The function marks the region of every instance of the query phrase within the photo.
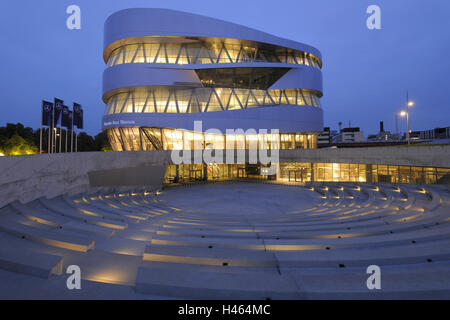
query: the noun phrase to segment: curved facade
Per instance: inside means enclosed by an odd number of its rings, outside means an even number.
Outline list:
[[[250,141],[260,140],[259,148],[316,148],[316,133],[323,129],[323,115],[320,100],[323,94],[322,81],[322,61],[320,51],[310,46],[281,38],[239,25],[207,17],[165,9],[127,9],[116,13],[109,17],[105,25],[104,59],[106,66],[103,76],[103,99],[106,105],[103,124],[114,150],[159,150],[205,148],[248,148]]]

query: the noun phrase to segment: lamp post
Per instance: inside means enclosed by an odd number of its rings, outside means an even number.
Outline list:
[[[408,144],[409,146],[411,142],[410,136],[409,123],[409,108],[413,106],[415,102],[409,101],[408,91],[406,91],[406,111],[401,111],[400,114],[401,117],[405,117],[406,115],[407,130],[408,130],[407,134]]]
[[[413,102],[409,100],[409,95],[407,90],[406,99],[406,108],[407,126],[407,137],[408,145],[410,145],[410,131],[409,114],[409,108],[413,106],[414,104]],[[402,113],[404,113],[403,111]]]
[[[402,111],[395,116],[399,116],[402,117],[402,118],[407,117],[407,112],[406,111]]]

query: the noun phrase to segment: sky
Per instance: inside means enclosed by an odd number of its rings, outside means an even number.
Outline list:
[[[405,108],[407,90],[415,105],[410,112],[411,130],[424,130],[450,125],[450,0],[276,0],[229,0],[223,1],[205,0],[168,0],[162,1],[138,0],[0,0],[0,125],[20,122],[27,126],[39,129],[40,123],[41,100],[63,99],[67,105],[77,102],[83,105],[86,131],[90,134],[100,133],[104,105],[102,101],[102,74],[106,64],[102,60],[104,23],[108,16],[119,10],[134,7],[166,8],[204,15],[251,27],[277,36],[312,45],[321,51],[323,59],[324,96],[321,101],[324,112],[324,125],[337,129],[339,123],[360,127],[366,135],[379,132],[379,121],[384,121],[386,130],[395,132],[395,114]],[[81,9],[81,30],[69,30],[66,26],[67,15],[66,8],[70,5],[78,5]],[[381,30],[369,30],[365,23],[369,16],[366,12],[368,5],[378,5],[381,9]],[[400,131],[406,131],[406,121],[402,118],[399,122]]]

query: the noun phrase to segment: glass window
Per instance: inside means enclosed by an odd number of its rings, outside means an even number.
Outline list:
[[[167,37],[166,43],[144,43],[128,44],[114,50],[111,54],[107,63],[107,67],[127,63],[158,63],[181,64],[200,64],[223,63],[239,63],[262,62],[276,63],[303,64],[321,69],[321,63],[319,58],[311,54],[271,45],[248,41],[244,41],[232,39],[202,38],[191,38],[185,43],[171,43],[171,38]]]

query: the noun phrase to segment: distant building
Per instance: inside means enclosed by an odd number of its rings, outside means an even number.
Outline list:
[[[322,132],[318,134],[317,141],[318,147],[330,144],[331,140],[330,127],[325,127],[323,131]]]
[[[337,136],[333,137],[332,142],[335,143],[351,143],[364,142],[364,135],[363,131],[361,131],[359,127],[352,127],[348,128],[343,128]]]
[[[402,137],[398,134],[392,134],[391,132],[387,131],[384,130],[384,124],[382,120],[380,123],[380,132],[377,134],[372,134],[368,135],[367,140],[367,142],[389,142],[400,141]]]
[[[334,136],[335,138],[338,134],[339,133],[335,130],[331,130],[330,127],[325,127],[323,131],[317,135],[317,143],[318,147],[322,147],[330,145],[332,143]]]
[[[418,134],[420,139],[427,140],[433,140],[450,139],[450,127],[447,127],[443,128],[437,128],[430,130],[422,131],[418,131],[414,132],[417,136],[417,132]]]

